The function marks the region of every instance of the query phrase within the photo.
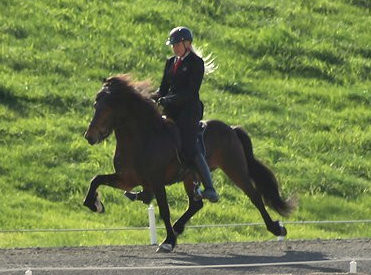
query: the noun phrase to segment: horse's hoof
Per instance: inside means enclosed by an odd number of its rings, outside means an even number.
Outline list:
[[[83,205],[88,208],[93,212],[97,212],[97,209],[95,205],[96,204],[92,204],[87,201],[84,201]]]
[[[280,226],[280,231],[281,231],[279,236],[284,237],[287,235],[287,231],[285,227],[284,226]]]
[[[137,193],[131,192],[125,192],[124,195],[129,199],[132,201],[138,200],[137,199]]]
[[[279,237],[279,236],[283,237],[287,235],[287,231],[283,224],[279,221],[274,221],[272,225],[273,226],[268,227],[267,229],[276,236]]]
[[[103,203],[101,201],[97,200],[96,200],[94,205],[96,209],[96,212],[100,213],[104,213],[105,212],[105,208]]]
[[[164,243],[160,245],[156,251],[156,253],[168,253],[172,252],[173,248],[171,244]]]

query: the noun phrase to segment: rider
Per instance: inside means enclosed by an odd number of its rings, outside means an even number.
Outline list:
[[[182,140],[182,155],[186,163],[195,167],[203,183],[205,190],[201,193],[202,197],[207,199],[212,202],[217,202],[219,197],[213,186],[209,168],[205,159],[201,152],[197,149],[196,140],[199,123],[203,116],[203,105],[199,97],[199,91],[204,74],[204,60],[196,54],[192,46],[193,37],[191,30],[186,27],[175,27],[170,33],[166,45],[171,45],[173,51],[175,55],[168,59],[166,63],[160,87],[152,97],[160,105],[164,106],[164,114],[175,122],[179,129]]]

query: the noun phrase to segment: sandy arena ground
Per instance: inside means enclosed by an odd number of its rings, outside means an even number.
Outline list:
[[[186,244],[178,245],[172,253],[164,254],[155,253],[156,246],[113,246],[91,247],[39,248],[9,249],[0,249],[0,274],[24,274],[29,267],[34,275],[43,274],[138,274],[142,275],[153,274],[279,274],[343,274],[350,271],[350,262],[353,258],[357,263],[357,274],[371,274],[371,239],[355,239],[353,240],[318,240],[257,242],[239,243],[193,244]]]

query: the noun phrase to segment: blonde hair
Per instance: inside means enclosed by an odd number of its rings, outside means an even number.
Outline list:
[[[191,43],[189,49],[198,56],[202,58],[204,62],[204,66],[205,74],[206,75],[213,73],[218,67],[214,62],[215,58],[212,55],[212,53],[209,54],[205,57],[203,57],[203,53],[202,48],[196,48]]]

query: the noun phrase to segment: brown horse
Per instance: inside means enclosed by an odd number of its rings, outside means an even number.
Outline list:
[[[167,235],[157,251],[164,252],[172,251],[176,244],[177,237],[183,232],[187,221],[204,206],[202,200],[194,200],[193,173],[178,173],[183,170],[179,158],[180,140],[177,128],[173,122],[162,117],[155,103],[150,100],[148,95],[143,94],[144,86],[131,81],[127,75],[118,75],[105,80],[102,89],[98,92],[95,102],[95,114],[84,136],[91,145],[101,142],[114,131],[117,143],[114,158],[115,173],[106,175],[98,175],[91,181],[89,190],[83,204],[95,212],[103,212],[104,208],[98,197],[97,189],[101,184],[128,191],[137,186],[142,186],[146,192],[153,193],[157,201],[161,217],[166,227]],[[290,201],[285,201],[281,198],[277,181],[272,171],[255,158],[253,154],[251,140],[245,131],[239,127],[231,127],[218,120],[206,121],[206,129],[204,135],[207,161],[211,170],[219,168],[245,193],[260,212],[268,230],[277,236],[283,236],[287,234],[286,229],[277,221],[273,221],[266,210],[264,203],[282,215],[287,216],[294,208]],[[185,213],[172,225],[170,219],[170,213],[167,201],[165,186],[180,180],[181,175],[189,200],[189,206]]]

